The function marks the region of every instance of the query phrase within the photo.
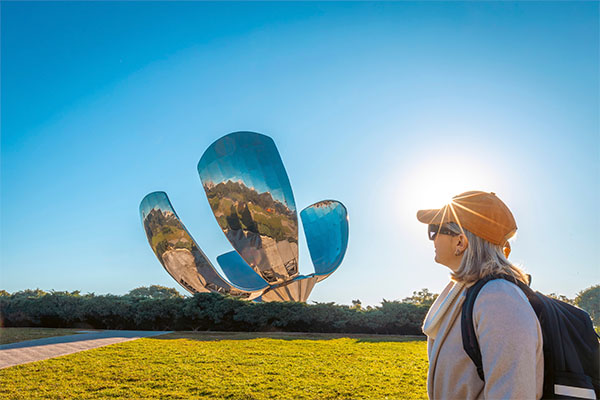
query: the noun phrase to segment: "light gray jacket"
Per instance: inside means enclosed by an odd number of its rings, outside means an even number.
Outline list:
[[[482,355],[485,383],[478,376],[475,365],[463,349],[461,330],[461,309],[465,299],[466,289],[461,293],[444,315],[434,339],[428,337],[429,374],[427,386],[429,398],[434,399],[540,399],[542,394],[544,364],[543,363],[543,342],[540,325],[534,311],[523,292],[514,284],[504,280],[492,280],[483,286],[475,301],[473,320]],[[449,289],[447,287],[440,297]]]

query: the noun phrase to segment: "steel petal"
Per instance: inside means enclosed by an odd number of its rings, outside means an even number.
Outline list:
[[[241,257],[235,250],[221,255],[217,257],[217,262],[218,262],[229,281],[238,287],[246,290],[253,291],[259,290],[267,288],[270,285],[254,271]]]
[[[144,197],[140,205],[140,213],[143,225],[149,244],[166,271],[182,286],[191,293],[202,292],[216,292],[242,298],[252,299],[261,295],[263,291],[247,291],[235,287],[223,279],[214,268],[212,264],[196,243],[178,217],[170,202],[166,193],[162,192],[153,192]]]
[[[198,163],[198,171],[211,208],[219,225],[233,246],[247,264],[271,285],[286,282],[298,275],[298,225],[295,202],[289,180],[277,149],[272,139],[262,134],[250,132],[234,132],[219,139],[206,150]]]
[[[315,275],[319,277],[319,281],[324,279],[336,270],[342,262],[347,248],[349,235],[348,216],[345,206],[340,202],[333,200],[325,200],[316,203],[302,210],[300,214],[302,221],[308,247],[315,270]]]

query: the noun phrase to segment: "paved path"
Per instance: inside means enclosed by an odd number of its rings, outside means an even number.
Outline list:
[[[100,331],[63,336],[45,338],[9,344],[0,345],[0,369],[22,364],[51,358],[122,342],[169,333],[171,331],[135,331],[113,330]]]

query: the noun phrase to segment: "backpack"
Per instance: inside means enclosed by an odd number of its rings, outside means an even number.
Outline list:
[[[534,291],[527,285],[511,276],[502,274],[487,276],[468,288],[462,308],[461,324],[463,347],[476,366],[479,377],[485,381],[480,350],[473,323],[473,310],[476,297],[483,286],[492,279],[505,279],[515,284],[524,292],[536,314],[541,327],[543,339],[544,367],[543,399],[600,399],[600,354],[598,336],[594,330],[590,316],[584,310]]]

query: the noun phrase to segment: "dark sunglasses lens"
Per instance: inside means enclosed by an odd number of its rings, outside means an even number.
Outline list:
[[[430,240],[434,240],[439,230],[439,226],[435,225],[429,225],[428,228],[428,235]]]
[[[459,234],[447,228],[443,227],[440,232],[441,233],[452,236],[456,236]]]

